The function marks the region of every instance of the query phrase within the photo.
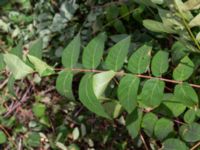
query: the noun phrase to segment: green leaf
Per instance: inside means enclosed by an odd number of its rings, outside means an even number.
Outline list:
[[[2,71],[5,67],[4,58],[3,60],[3,56],[4,55],[0,54],[0,71]]]
[[[58,78],[57,76],[56,84],[56,88],[59,93],[64,96],[71,100],[74,100],[75,99],[73,95],[72,86],[73,77],[73,73],[69,71],[65,71],[65,70],[61,72],[60,71]]]
[[[142,46],[133,53],[128,62],[128,70],[132,72],[133,73],[137,74],[141,74],[146,72],[148,68],[150,63],[151,53],[152,47],[145,44],[145,45]]]
[[[199,9],[200,7],[200,1],[198,0],[187,0],[184,4],[184,10],[188,11],[186,10],[192,10]]]
[[[152,137],[154,131],[154,127],[158,119],[158,118],[155,114],[150,112],[150,113],[145,114],[142,120],[142,125],[141,125],[144,130],[144,131],[148,136]]]
[[[184,116],[184,120],[185,122],[190,124],[191,123],[195,121],[196,117],[196,111],[192,109],[189,109],[189,110],[185,112]]]
[[[162,141],[164,139],[172,132],[173,132],[174,128],[172,127],[174,126],[173,122],[167,119],[163,118],[162,118],[158,120],[155,125],[154,130],[154,134],[156,138]]]
[[[130,113],[136,108],[137,104],[137,96],[140,80],[139,78],[133,75],[129,74],[125,76],[121,79],[121,80],[118,87],[118,91],[117,92],[120,103],[127,111],[129,113]]]
[[[2,144],[6,143],[7,139],[6,134],[5,136],[4,132],[0,131],[0,144]]]
[[[95,96],[99,99],[101,97],[105,90],[107,86],[112,79],[115,75],[116,74],[115,72],[111,70],[112,71],[107,71],[100,73],[94,75],[93,78],[93,88]]]
[[[68,45],[64,50],[62,54],[62,63],[64,67],[69,68],[73,68],[76,63],[77,63],[80,51],[80,47],[81,43],[80,38],[80,34],[78,34]]]
[[[68,147],[68,150],[79,150],[81,149],[77,146],[79,145],[74,144],[70,144]]]
[[[47,76],[51,75],[55,73],[53,68],[50,66],[46,64],[47,63],[43,61],[34,56],[29,55],[27,56],[29,60],[32,64],[33,64],[35,69],[39,74],[39,75],[43,77],[43,76]]]
[[[168,58],[169,54],[167,52],[163,51],[158,51],[154,57],[153,57],[151,65],[151,69],[154,76],[158,77],[160,76],[168,70],[169,65]]]
[[[40,145],[40,141],[41,137],[40,137],[39,133],[35,132],[30,132],[29,134],[28,132],[27,142],[29,146],[34,147],[38,147]]]
[[[164,0],[151,0],[153,3],[158,4],[160,5],[164,3]]]
[[[128,130],[129,133],[133,139],[137,137],[140,131],[141,126],[142,116],[143,114],[141,110],[137,109],[135,109],[132,113],[127,116],[126,121],[126,126]]]
[[[109,49],[109,52],[107,57],[105,61],[106,69],[117,71],[122,68],[124,62],[127,55],[131,39],[130,36],[122,40]]]
[[[73,139],[74,141],[78,139],[80,135],[80,133],[78,127],[75,127],[72,132]]]
[[[4,54],[3,57],[4,57],[4,61],[6,64],[6,65],[10,71],[11,71],[13,75],[16,80],[21,79],[28,75],[29,74],[34,72],[34,70],[27,65],[18,57],[12,54]]]
[[[184,83],[182,84],[176,85],[175,87],[174,94],[176,101],[180,102],[186,106],[191,107],[195,105],[198,105],[199,100],[198,99],[197,93],[195,91],[188,83]]]
[[[23,53],[22,45],[22,41],[20,41],[18,45],[16,47],[12,48],[12,49],[10,53],[11,53],[17,56],[21,59],[22,59]]]
[[[126,29],[122,21],[118,19],[116,19],[114,25],[115,30],[118,32],[124,34],[122,33],[126,33]]]
[[[187,106],[184,106],[181,102],[177,102],[174,95],[170,93],[166,93],[168,94],[164,94],[163,103],[155,110],[158,112],[161,114],[162,114],[169,117],[177,117],[183,113],[185,111],[186,107]]]
[[[158,32],[171,33],[175,33],[175,31],[168,26],[166,26],[161,22],[156,21],[148,19],[144,19],[146,20],[143,20],[143,26],[149,30],[154,32]]]
[[[178,41],[176,41],[172,46],[172,50],[171,48],[172,52],[171,56],[172,55],[171,57],[173,65],[174,64],[178,64],[181,59],[182,58],[186,55],[187,51],[187,47],[182,42]]]
[[[194,70],[194,64],[190,59],[188,56],[185,56],[178,65],[174,70],[173,73],[173,77],[176,81],[177,80],[183,81],[188,79],[192,74]]]
[[[43,40],[40,38],[36,40],[30,44],[29,51],[29,55],[35,56],[36,57],[40,59],[42,59],[42,54],[43,44]]]
[[[159,106],[162,101],[162,99],[164,95],[164,91],[165,83],[162,81],[158,79],[153,78],[155,79],[150,79],[145,82],[141,93],[139,97],[140,98],[142,103],[146,106],[154,108],[158,106]]]
[[[200,26],[200,13],[192,19],[189,23],[190,28],[191,27]]]
[[[119,10],[117,6],[114,4],[110,5],[106,10],[106,17],[108,22],[109,20],[109,22],[113,20],[114,19],[116,19],[119,14]]]
[[[80,100],[83,104],[85,106],[91,111],[95,113],[100,116],[110,119],[111,119],[109,115],[105,112],[105,110],[98,99],[97,98],[94,93],[93,88],[93,74],[86,74],[81,80],[79,87],[79,96]]]
[[[110,100],[112,101],[108,101],[104,102],[103,107],[104,105],[105,110],[112,118],[116,118],[120,115],[122,108],[122,107],[119,103],[119,102],[115,100]]]
[[[170,138],[168,139],[166,139],[163,143],[163,150],[189,150],[185,143],[180,140],[181,139]]]
[[[194,122],[195,123],[192,123],[188,125],[186,124],[181,126],[179,130],[179,133],[183,140],[187,142],[196,142],[200,140],[200,125],[198,123]]]
[[[46,106],[44,104],[40,103],[35,103],[32,108],[32,110],[35,116],[39,118],[45,116]]]
[[[177,16],[174,16],[174,15],[173,11],[165,9],[159,8],[158,7],[158,12],[160,17],[162,21],[165,26],[168,26],[174,28],[172,27],[176,27],[176,30],[182,29],[180,30],[184,29],[184,25],[180,22]],[[168,5],[170,5],[169,3]]]
[[[15,79],[13,75],[12,74],[9,76],[8,85],[7,83],[9,93],[16,97],[15,88],[14,90],[15,85],[14,87],[15,81]]]
[[[100,63],[101,59],[103,55],[104,48],[104,44],[106,39],[106,34],[104,33],[100,33],[100,34],[90,41],[89,43],[84,49],[82,57],[83,66],[86,68],[90,69],[94,69],[97,68]]]

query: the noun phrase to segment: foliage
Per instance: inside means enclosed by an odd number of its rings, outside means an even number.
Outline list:
[[[190,0],[184,1],[178,0],[154,0],[106,1],[100,0],[84,2],[80,0],[62,1],[44,1],[18,0],[10,3],[4,2],[0,3],[3,14],[0,19],[0,31],[6,35],[0,35],[0,40],[2,44],[0,58],[0,90],[0,115],[0,144],[6,149],[15,149],[19,148],[32,149],[40,148],[53,149],[88,149],[88,147],[96,149],[167,149],[194,149],[200,140],[200,128],[199,119],[200,115],[199,100],[200,78],[199,74],[200,30],[199,17],[200,0]]]

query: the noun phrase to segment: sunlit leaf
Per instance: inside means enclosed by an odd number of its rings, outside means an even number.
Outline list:
[[[200,26],[200,13],[194,17],[189,23],[190,28],[191,27]]]
[[[47,76],[51,75],[55,73],[53,68],[51,66],[47,65],[47,63],[41,60],[36,57],[30,55],[26,56],[28,57],[29,61],[33,64],[35,69],[39,74],[41,76]]]
[[[12,54],[4,54],[3,56],[4,58],[4,62],[5,60],[6,65],[10,71],[11,71],[13,75],[16,80],[21,79],[28,75],[29,74],[34,72],[34,70],[27,65],[18,57]]]
[[[86,74],[81,80],[79,87],[79,96],[80,100],[83,104],[85,106],[92,112],[95,113],[100,116],[110,119],[110,116],[106,113],[104,108],[103,107],[100,102],[95,95],[93,89],[93,74]]]
[[[156,32],[160,32],[163,33],[161,32],[166,33],[174,33],[175,31],[169,27],[164,25],[162,22],[160,22],[148,19],[144,19],[146,20],[143,20],[143,23],[144,27],[151,31]]]
[[[108,84],[115,75],[116,73],[113,71],[107,71],[105,72],[99,73],[94,75],[93,78],[93,85],[94,93],[98,99],[101,97],[105,90]]]

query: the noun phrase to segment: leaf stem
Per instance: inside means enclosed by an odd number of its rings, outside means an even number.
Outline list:
[[[169,79],[164,78],[160,77],[154,77],[149,75],[135,74],[133,74],[137,77],[147,79],[158,79],[162,81],[168,82],[169,83],[178,84],[182,84],[183,82],[184,81],[180,81]],[[84,72],[88,72],[99,73],[107,71],[105,70],[97,70],[89,69],[73,68],[55,68],[55,71],[60,71],[64,70],[73,71]],[[118,71],[120,72],[116,72],[116,76],[123,76],[127,74],[128,73],[126,73],[123,71]],[[192,87],[196,88],[200,88],[200,85],[194,84],[190,84],[192,83],[188,84]]]

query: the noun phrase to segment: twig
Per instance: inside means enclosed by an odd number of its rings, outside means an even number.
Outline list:
[[[0,90],[6,85],[9,79],[8,78],[5,80],[4,81],[0,86]]]
[[[200,141],[194,145],[190,150],[194,150],[200,146]]]
[[[13,141],[11,136],[5,128],[1,125],[0,124],[0,129],[5,133],[8,138],[8,140],[10,140],[12,144],[13,142],[13,144],[17,149],[17,145],[14,141],[14,139]]]
[[[41,95],[45,95],[45,94],[50,92],[56,89],[55,88],[54,86],[52,87],[51,87],[48,89],[40,92]]]
[[[146,143],[142,134],[140,134],[140,137],[144,145],[145,149],[145,150],[149,150],[149,149]]]
[[[4,116],[5,117],[9,116],[12,112],[16,110],[21,104],[25,102],[28,98],[27,96],[31,89],[31,87],[29,87],[25,92],[23,96],[19,102],[18,102],[10,109],[8,111]]]
[[[170,79],[163,78],[159,77],[155,77],[147,75],[135,74],[134,74],[136,77],[148,79],[158,79],[162,81],[168,82],[169,83],[180,84],[184,83],[182,81],[178,81]],[[103,70],[92,70],[88,69],[72,68],[56,68],[55,70],[59,71],[62,70],[74,71],[85,72],[92,72],[97,73],[106,72]],[[126,73],[122,71],[118,72],[116,72],[116,76],[123,76],[127,74],[128,73]],[[188,84],[192,87],[196,88],[200,88],[200,85],[194,84],[190,84],[192,83]]]

